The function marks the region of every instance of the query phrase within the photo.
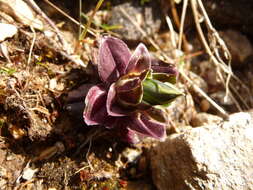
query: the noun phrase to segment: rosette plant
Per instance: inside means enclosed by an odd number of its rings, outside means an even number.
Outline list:
[[[98,55],[98,73],[102,83],[90,88],[85,100],[84,119],[87,125],[102,125],[108,128],[116,128],[123,136],[124,140],[133,143],[138,142],[139,137],[143,137],[147,136],[162,140],[166,135],[166,127],[168,124],[168,120],[162,106],[166,106],[178,96],[182,94],[175,86],[177,71],[173,65],[152,59],[147,49],[144,44],[140,43],[132,54],[127,46],[122,40],[112,37],[106,36],[101,39]]]

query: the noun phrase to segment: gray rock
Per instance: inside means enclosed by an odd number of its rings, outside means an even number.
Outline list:
[[[170,118],[170,120],[173,124],[173,125],[177,127],[177,128],[182,126],[189,125],[189,124],[193,117],[194,118],[197,112],[196,111],[193,99],[190,93],[188,93],[184,96],[178,97],[175,101],[171,103],[171,104],[167,109],[168,118]],[[180,129],[179,130],[180,132]]]
[[[245,64],[250,60],[252,60],[252,56],[253,49],[251,43],[247,37],[239,32],[238,32],[234,30],[226,30],[224,31],[220,31],[219,33],[226,44],[231,54],[232,58],[232,66],[235,67],[242,67],[244,63]]]
[[[239,0],[241,1],[235,0],[226,1],[216,0],[204,0],[203,3],[213,23],[224,28],[236,28],[243,32],[252,36],[253,32],[253,13],[252,15],[253,1],[251,0]]]
[[[159,144],[155,147],[151,153],[151,163],[153,182],[159,190],[186,190],[190,189],[198,190],[202,189],[207,190],[219,189],[232,190],[238,189],[243,190],[253,189],[253,164],[252,160],[253,156],[253,117],[248,113],[238,113],[230,116],[229,120],[219,125],[212,125],[191,129],[183,133],[169,137],[166,141]]]
[[[216,115],[209,114],[209,113],[202,112],[197,114],[196,114],[194,118],[192,118],[191,123],[192,126],[195,127],[210,125],[217,124],[221,123],[223,119],[220,117]]]
[[[189,74],[189,78],[193,81],[194,81],[195,84],[205,92],[208,92],[208,85],[206,81],[200,76],[197,74],[193,72],[192,72],[187,73]],[[191,85],[189,88],[189,90],[191,93],[192,94],[199,96],[197,97],[202,97],[202,95]]]
[[[147,35],[151,35],[159,31],[161,24],[162,17],[161,15],[160,6],[158,2],[152,1],[149,3],[142,6],[138,5],[138,1],[133,1],[132,3],[128,2],[128,3],[121,4],[114,7],[113,8],[111,12],[111,19],[109,20],[109,24],[112,25],[120,25],[123,27],[120,29],[118,29],[114,31],[118,33],[123,36],[121,37],[125,40],[132,41],[139,41],[144,39],[143,35],[140,31],[129,19],[124,13],[125,12],[126,12],[128,16],[138,24],[147,34]]]

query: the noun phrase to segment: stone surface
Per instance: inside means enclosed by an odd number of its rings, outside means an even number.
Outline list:
[[[204,0],[203,3],[211,20],[214,24],[218,26],[222,26],[224,28],[236,28],[243,32],[252,36],[253,36],[253,13],[252,15],[253,1],[251,0],[239,0],[241,1],[235,0],[226,1],[216,0]]]
[[[229,120],[219,125],[212,125],[191,129],[183,133],[170,136],[166,141],[159,144],[155,147],[151,153],[151,163],[153,182],[159,190],[194,190],[198,190],[203,189],[207,190],[220,189],[232,190],[237,189],[243,190],[253,189],[253,164],[252,160],[253,156],[253,122],[252,115],[248,113],[237,113],[230,116]]]
[[[179,97],[174,100],[167,109],[168,118],[170,118],[170,120],[173,124],[175,126],[178,128],[179,127],[189,125],[191,120],[195,117],[196,113],[196,109],[194,103],[193,98],[190,93],[188,93],[183,96]]]
[[[20,175],[22,171],[24,165],[26,161],[25,162],[25,158],[22,154],[18,154],[14,153],[7,148],[8,146],[8,144],[0,139],[0,188],[1,190],[5,190],[14,189],[14,185],[16,181],[16,180]]]
[[[0,29],[1,27],[0,36],[0,42],[4,41],[5,39],[13,37],[17,32],[18,31],[16,26],[9,24],[4,23],[0,23]]]
[[[191,125],[194,127],[204,126],[208,125],[217,124],[221,123],[223,119],[221,117],[214,115],[203,112],[196,114],[195,117],[193,117],[191,121]]]
[[[220,35],[225,42],[231,54],[232,58],[232,66],[235,67],[241,67],[249,61],[247,60],[251,60],[253,55],[253,53],[252,55],[253,49],[249,40],[246,36],[234,30],[226,30],[224,31],[219,31]]]
[[[0,0],[0,10],[5,13],[11,16],[21,23],[28,26],[31,26],[37,29],[42,30],[44,29],[43,22],[38,18],[37,18],[33,10],[22,0]]]
[[[208,92],[208,85],[206,81],[200,76],[193,72],[189,72],[188,75],[191,80],[194,81],[195,84],[205,92]],[[191,94],[197,95],[198,97],[202,97],[202,96],[191,84],[189,87],[189,92],[190,90]]]
[[[120,29],[118,29],[114,31],[118,33],[123,36],[121,37],[125,40],[132,41],[139,41],[144,39],[143,35],[137,27],[129,20],[128,16],[134,21],[148,34],[146,35],[151,35],[155,33],[160,29],[162,17],[161,14],[159,3],[151,1],[148,3],[141,6],[138,1],[133,1],[132,3],[130,2],[121,4],[117,6],[113,7],[111,14],[111,19],[109,20],[109,24],[112,25],[120,25],[123,27]],[[126,14],[124,14],[125,11]]]

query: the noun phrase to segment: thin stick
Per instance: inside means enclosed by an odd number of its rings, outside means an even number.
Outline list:
[[[203,45],[210,57],[213,62],[217,67],[218,68],[222,68],[222,70],[226,73],[231,76],[231,68],[228,68],[226,64],[223,61],[219,62],[211,50],[207,42],[202,29],[200,25],[199,18],[198,18],[197,1],[195,0],[191,0],[191,4],[193,12],[193,14],[197,30],[201,41]],[[236,100],[231,93],[230,94],[228,83],[229,85],[229,80],[225,81],[221,73],[218,69],[217,71],[218,75],[223,83],[226,89],[226,95],[225,97],[229,95],[232,99],[236,105],[239,110],[241,111],[242,109],[240,105]],[[212,32],[216,32],[214,28],[211,25],[210,20],[207,21],[209,28],[212,28]],[[227,51],[227,52],[229,56],[229,51]],[[208,14],[204,15],[207,16],[207,15]],[[224,47],[223,50],[225,50]],[[230,79],[230,77],[227,78]],[[221,38],[220,40],[222,41]]]
[[[231,75],[228,75],[228,78],[226,83],[226,87],[228,87],[228,82],[230,81],[230,77],[232,77],[246,90],[249,95],[251,103],[252,105],[253,103],[253,99],[251,95],[251,93],[249,89],[237,76],[233,74],[231,67],[231,56],[229,53],[228,49],[225,44],[224,42],[219,36],[217,32],[212,25],[210,20],[206,12],[202,2],[201,0],[198,0],[198,3],[200,8],[203,13],[204,18],[205,18],[207,28],[212,32],[212,36],[217,39],[219,44],[224,51],[224,53],[225,57],[229,60],[228,65],[229,73],[230,71]],[[219,55],[219,51],[217,50],[214,51],[214,52],[220,62],[224,64],[227,68],[227,66],[220,57]],[[237,91],[235,88],[234,91]],[[233,88],[232,85],[231,88]]]
[[[177,10],[175,6],[175,1],[174,0],[170,0],[171,3],[171,7],[173,8],[171,8],[173,19],[175,22],[177,28],[179,29],[180,27],[180,23],[179,16],[177,12]]]
[[[174,0],[170,0],[171,4],[172,15],[175,23],[178,30],[180,30],[180,22],[179,18],[175,4],[175,1]],[[187,40],[184,34],[182,34],[182,40],[184,44],[184,48],[187,52],[189,51],[188,48],[187,44],[188,44]]]
[[[180,25],[179,36],[178,49],[181,50],[182,41],[183,37],[183,30],[185,19],[186,12],[188,4],[188,0],[184,0],[182,13],[181,18]]]
[[[85,141],[80,145],[74,154],[74,156],[75,156],[80,153],[81,149],[85,146],[88,144],[86,143],[89,143],[92,138],[96,136],[96,135],[100,133],[100,136],[102,131],[101,129],[97,129],[93,130],[91,129],[87,135],[87,137]]]
[[[232,88],[232,84],[230,82],[229,86],[230,85],[232,91],[237,95],[240,100],[244,105],[247,110],[251,109],[250,108],[250,107],[246,102],[245,100],[241,95],[236,89]]]
[[[228,96],[229,92],[229,84],[231,77],[233,74],[231,67],[231,56],[228,49],[225,44],[223,40],[220,38],[218,33],[212,25],[210,20],[205,9],[201,0],[198,0],[198,4],[204,16],[206,23],[206,25],[209,31],[211,31],[211,37],[213,37],[213,40],[216,44],[216,40],[221,47],[225,55],[225,56],[228,60],[228,67],[227,67],[229,71],[228,74],[227,79],[225,83],[226,91],[226,95],[224,99],[226,100]],[[214,47],[214,52],[216,56],[220,63],[221,63],[226,66],[226,65],[220,57],[219,53],[218,48]],[[214,46],[216,45],[215,43]]]
[[[92,171],[94,171],[94,169],[92,165],[89,160],[89,158],[88,158],[91,147],[92,143],[92,136],[89,141],[89,145],[86,155],[86,159],[88,164]]]
[[[165,16],[167,24],[170,30],[171,36],[171,40],[173,48],[176,48],[176,42],[175,33],[171,20],[167,14],[166,17]]]
[[[77,36],[80,36],[82,31],[82,26],[81,28],[82,24],[82,17],[81,19],[82,11],[82,0],[79,0],[79,33],[78,31],[79,35]]]
[[[27,66],[30,65],[31,58],[32,54],[32,50],[33,50],[36,38],[36,33],[33,27],[31,25],[30,27],[33,33],[33,37],[29,52],[28,61],[27,62]]]
[[[212,104],[215,108],[227,118],[228,116],[228,115],[225,110],[221,107],[214,101],[200,88],[193,82],[192,81],[184,72],[180,71],[180,73],[183,77],[185,79],[193,86],[196,90],[197,91]]]
[[[92,22],[93,18],[95,15],[97,11],[98,11],[102,4],[104,0],[99,0],[93,12],[92,13],[92,14],[89,18],[87,25],[86,24],[85,28],[80,37],[80,40],[83,40],[85,37],[87,33],[88,29],[90,26]]]
[[[187,54],[184,56],[183,57],[184,60],[188,59],[192,59],[190,58],[194,57],[204,54],[204,51],[197,51],[199,52],[190,53],[192,54]],[[182,60],[182,57],[178,57],[180,58],[176,58],[175,60],[178,61]]]

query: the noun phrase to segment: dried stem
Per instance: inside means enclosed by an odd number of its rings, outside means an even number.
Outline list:
[[[177,45],[176,47],[176,42],[175,33],[171,20],[167,14],[166,17],[166,21],[168,26],[170,30],[171,36],[171,40],[173,48],[175,48],[176,50]]]
[[[30,27],[33,33],[33,37],[29,52],[28,60],[27,63],[27,67],[29,65],[31,61],[32,51],[33,50],[36,38],[36,33],[33,27],[32,26]]]
[[[84,31],[81,33],[80,40],[83,40],[85,37],[87,33],[88,29],[90,26],[92,22],[93,18],[95,15],[97,11],[98,11],[102,4],[104,0],[99,0],[93,12],[92,13],[92,14],[89,18],[87,25],[85,27]]]
[[[229,89],[229,85],[230,79],[233,74],[230,63],[231,63],[231,56],[224,42],[219,36],[217,32],[213,27],[210,21],[202,3],[201,0],[191,0],[191,5],[195,22],[197,30],[198,33],[201,41],[206,51],[215,65],[217,70],[217,73],[219,77],[223,83],[225,87],[226,91],[225,101],[226,101],[228,96],[231,98],[237,107],[239,111],[243,111],[240,105]],[[213,51],[211,49],[206,39],[200,24],[199,17],[200,15],[197,9],[198,4],[199,5],[204,16],[204,19],[206,23],[209,32],[209,36],[211,40],[211,44]],[[228,60],[228,64],[229,66],[228,67],[220,57],[219,52],[217,47],[221,47],[223,51],[225,56]],[[221,69],[228,75],[226,81],[224,78],[222,74],[220,69]],[[214,51],[215,53],[212,52]]]
[[[175,23],[178,30],[180,31],[180,24],[181,26],[179,16],[175,5],[175,1],[174,0],[170,0],[171,4],[172,15]],[[188,43],[186,38],[183,32],[182,35],[182,39],[184,46],[184,50],[188,52],[189,51],[188,47]],[[184,12],[183,14],[185,14]]]
[[[183,30],[185,19],[186,12],[188,4],[188,0],[184,0],[182,13],[181,18],[180,25],[179,36],[178,49],[181,50],[182,41],[183,37]]]

